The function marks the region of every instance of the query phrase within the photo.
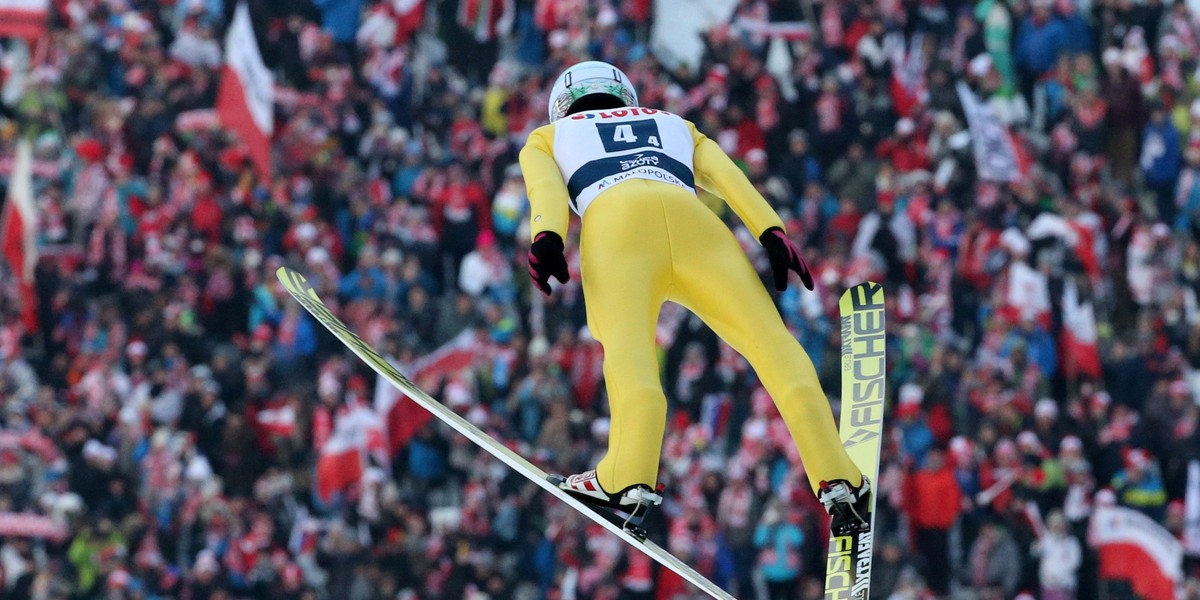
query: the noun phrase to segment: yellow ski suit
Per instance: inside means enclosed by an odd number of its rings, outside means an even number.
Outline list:
[[[597,467],[598,482],[611,494],[634,484],[656,485],[667,410],[655,348],[656,326],[661,304],[669,299],[690,309],[751,363],[776,404],[795,441],[815,493],[821,480],[844,479],[857,485],[862,474],[842,447],[830,408],[810,358],[788,330],[760,280],[729,228],[695,196],[696,185],[723,197],[756,237],[771,227],[783,227],[782,221],[722,149],[685,120],[660,110],[635,109],[611,111],[586,111],[533,130],[519,156],[531,205],[531,236],[550,230],[565,240],[570,207],[581,213],[580,268],[590,332],[604,346],[604,371],[612,419],[607,453]]]

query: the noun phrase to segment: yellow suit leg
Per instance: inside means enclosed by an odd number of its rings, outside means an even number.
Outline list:
[[[607,492],[614,493],[634,484],[656,485],[667,407],[661,383],[655,345],[658,313],[667,296],[670,277],[670,246],[659,192],[666,184],[633,179],[605,192],[588,210],[583,221],[580,248],[582,276],[589,330],[604,347],[604,372],[612,420],[607,453],[597,467],[598,481]]]
[[[667,206],[674,272],[670,298],[699,315],[716,333],[749,361],[776,404],[796,444],[815,493],[821,480],[845,479],[855,486],[861,482],[861,472],[843,449],[830,407],[810,358],[798,342],[787,329],[769,295],[732,233],[716,216],[685,193],[670,196]]]

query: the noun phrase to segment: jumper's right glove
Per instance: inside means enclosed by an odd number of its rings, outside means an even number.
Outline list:
[[[551,288],[548,282],[551,276],[555,277],[562,283],[567,283],[570,279],[567,263],[564,254],[564,245],[562,239],[557,233],[546,231],[537,235],[530,247],[528,255],[529,273],[531,279],[537,288],[547,295],[551,295]]]
[[[761,244],[767,252],[774,278],[775,288],[780,292],[787,290],[788,269],[795,271],[800,277],[806,288],[810,290],[814,289],[813,278],[807,265],[801,256],[799,248],[788,238],[780,227],[772,227],[763,232],[759,239]]]

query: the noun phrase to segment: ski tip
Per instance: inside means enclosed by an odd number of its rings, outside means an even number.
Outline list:
[[[859,309],[883,304],[884,293],[882,285],[873,281],[864,281],[845,290],[840,299],[840,303],[851,303],[854,309]],[[841,308],[847,310],[846,305]]]

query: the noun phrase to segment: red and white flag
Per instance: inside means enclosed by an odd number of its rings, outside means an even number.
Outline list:
[[[335,492],[347,489],[357,484],[362,478],[367,454],[382,441],[382,422],[372,410],[364,405],[357,405],[345,409],[337,416],[332,434],[322,447],[317,462],[317,492],[322,499],[329,500]]]
[[[1136,594],[1144,598],[1158,600],[1170,600],[1176,598],[1175,587],[1182,579],[1183,548],[1169,531],[1149,517],[1135,510],[1122,507],[1107,506],[1096,509],[1089,524],[1088,543],[1098,551],[1101,579],[1128,581]]]
[[[1097,329],[1092,302],[1081,300],[1076,284],[1073,279],[1069,278],[1065,281],[1062,302],[1062,332],[1060,342],[1066,375],[1072,379],[1084,374],[1098,379],[1102,373],[1097,338]]]
[[[892,47],[891,60],[893,67],[889,90],[897,113],[902,117],[908,117],[928,102],[928,92],[925,74],[927,65],[924,56],[924,41],[923,34],[917,33],[912,38],[906,51],[902,42],[896,44]]]
[[[246,150],[264,179],[270,179],[270,167],[271,139],[273,131],[273,75],[264,63],[255,36],[246,3],[239,3],[226,36],[225,51],[226,61],[222,71],[216,107],[221,124],[237,132]]]
[[[296,430],[297,423],[295,409],[290,405],[284,405],[279,407],[259,411],[255,418],[260,427],[269,434],[284,437],[291,436]]]
[[[17,278],[21,298],[22,322],[27,332],[36,331],[38,324],[36,298],[34,287],[35,268],[38,256],[36,235],[37,225],[32,188],[32,152],[28,140],[22,139],[17,143],[15,163],[8,182],[8,197],[0,214],[0,235],[4,257],[10,269]]]
[[[47,29],[47,20],[49,5],[49,0],[0,0],[0,37],[15,37],[33,40],[45,36]]]
[[[408,443],[424,425],[434,418],[432,414],[407,398],[385,379],[377,377],[374,401],[375,411],[384,422],[388,453],[393,454]],[[418,362],[409,369],[411,379],[415,381],[440,378],[462,370],[474,361],[478,348],[474,342],[475,338],[472,329],[467,329]]]

